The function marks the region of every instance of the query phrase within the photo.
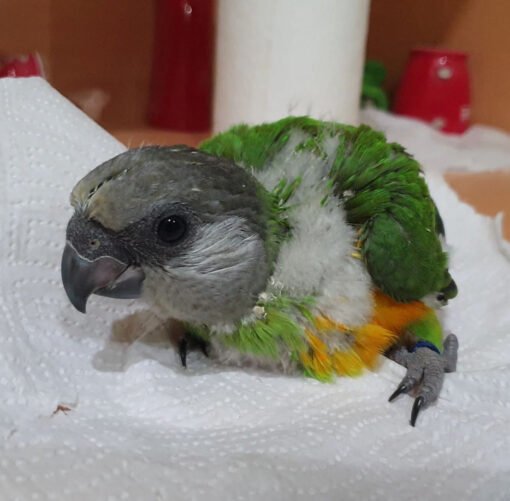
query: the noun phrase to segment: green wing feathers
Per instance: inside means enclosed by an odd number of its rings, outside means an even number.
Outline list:
[[[336,158],[331,171],[336,195],[343,200],[349,222],[359,227],[362,254],[370,274],[376,285],[387,294],[400,301],[418,300],[430,293],[441,291],[446,285],[447,256],[443,251],[436,222],[436,209],[420,170],[419,164],[398,145],[388,143],[383,135],[365,126],[361,126],[353,132],[349,132],[341,136]]]
[[[289,117],[277,122],[255,126],[240,125],[212,138],[201,145],[201,149],[209,153],[230,158],[241,165],[260,170],[286,145],[294,130],[305,133],[306,141],[296,148],[297,155],[303,149],[322,155],[324,151],[321,146],[326,138],[337,137],[339,142],[329,175],[333,194],[341,200],[346,211],[348,222],[358,229],[362,257],[376,286],[395,299],[404,302],[421,299],[428,294],[444,290],[446,298],[455,296],[456,287],[447,270],[447,257],[442,248],[440,235],[443,231],[441,220],[422,175],[419,164],[399,145],[388,143],[383,135],[365,126],[355,127],[329,122],[322,122],[306,117]]]

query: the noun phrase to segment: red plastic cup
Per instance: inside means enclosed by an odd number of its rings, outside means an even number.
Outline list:
[[[214,40],[214,0],[158,0],[156,4],[156,12],[155,41],[152,74],[152,81],[149,106],[149,123],[158,127],[191,132],[206,131],[211,128]]]
[[[394,100],[393,111],[398,114],[420,119],[431,124],[435,128],[444,132],[455,133],[462,133],[469,127],[470,115],[470,85],[467,64],[467,53],[440,49],[422,48],[412,50]]]
[[[36,53],[12,57],[0,58],[0,78],[5,77],[21,77],[44,76],[43,68],[40,56]]]

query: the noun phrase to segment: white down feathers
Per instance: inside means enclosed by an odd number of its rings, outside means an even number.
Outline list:
[[[352,256],[356,239],[355,230],[346,223],[345,212],[337,198],[331,196],[325,205],[321,205],[321,201],[328,192],[326,181],[338,143],[338,138],[326,139],[324,146],[326,156],[322,159],[314,153],[303,151],[295,153],[295,147],[307,137],[301,133],[294,135],[283,150],[275,156],[270,166],[262,172],[253,172],[268,191],[273,189],[281,178],[291,181],[300,175],[303,180],[287,205],[292,207],[289,218],[292,229],[292,237],[282,245],[277,261],[272,282],[293,296],[312,295],[316,297],[317,309],[333,320],[352,326],[360,325],[369,320],[372,310],[371,279],[363,263]]]

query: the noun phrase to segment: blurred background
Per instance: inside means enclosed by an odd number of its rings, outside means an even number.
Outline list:
[[[158,0],[0,0],[0,53],[6,56],[38,52],[41,56],[45,73],[52,85],[91,114],[109,131],[124,131],[149,127],[148,115],[155,48]],[[510,33],[508,26],[510,3],[506,0],[429,0],[425,1],[371,0],[365,58],[381,62],[387,72],[383,85],[392,101],[412,48],[422,46],[459,50],[468,53],[471,84],[471,122],[495,126],[510,131]]]

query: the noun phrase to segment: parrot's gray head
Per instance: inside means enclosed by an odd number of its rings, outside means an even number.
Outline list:
[[[268,280],[269,266],[265,242],[268,230],[268,218],[263,189],[250,174],[230,161],[212,156],[187,147],[146,147],[130,150],[102,164],[85,176],[74,188],[70,199],[75,211],[67,227],[67,242],[62,261],[62,279],[69,299],[78,310],[85,312],[87,298],[93,293],[110,297],[127,298],[142,296],[169,317],[184,321],[211,324],[236,320],[248,312]]]

